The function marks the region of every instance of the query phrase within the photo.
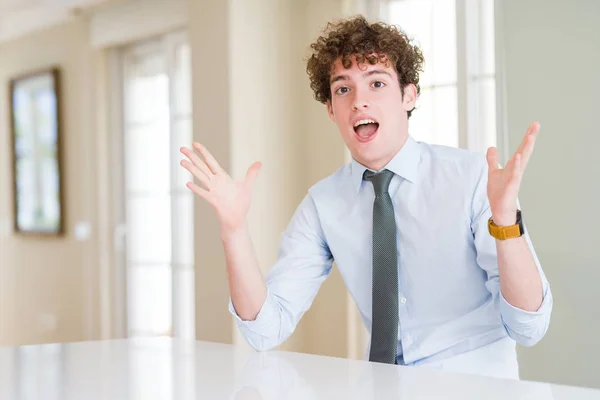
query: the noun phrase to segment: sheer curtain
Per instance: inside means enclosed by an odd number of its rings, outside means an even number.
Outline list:
[[[417,103],[417,108],[409,122],[410,133],[415,139],[431,143],[482,151],[496,144],[496,88],[494,22],[494,0],[380,0],[380,18],[387,22],[400,27],[423,52],[425,59],[424,71],[420,78],[421,95]]]
[[[123,123],[124,207],[126,239],[124,255],[127,314],[127,335],[131,337],[140,336],[173,336],[194,338],[194,312],[193,194],[184,186],[191,178],[179,165],[180,156],[179,148],[192,143],[190,50],[184,34],[172,34],[122,49]]]

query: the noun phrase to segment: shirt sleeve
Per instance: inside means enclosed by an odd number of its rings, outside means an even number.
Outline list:
[[[266,274],[265,281],[267,288],[267,296],[255,320],[242,320],[237,313],[230,298],[229,308],[242,335],[251,347],[259,351],[269,350],[283,343],[293,332],[304,313],[309,309],[322,283],[330,274],[333,262],[333,258],[325,240],[313,198],[308,194],[297,208],[288,226],[282,235],[276,263]]]
[[[487,222],[491,216],[491,211],[487,195],[487,187],[488,167],[486,159],[482,157],[477,165],[477,176],[472,208],[473,214],[472,225],[478,265],[487,272],[488,279],[485,285],[493,297],[495,306],[500,314],[504,326],[509,336],[522,345],[531,346],[537,343],[545,334],[549,325],[553,301],[552,294],[549,283],[543,271],[525,226],[524,238],[532,255],[541,278],[542,284],[543,301],[538,310],[531,312],[513,306],[503,297],[500,287],[497,253],[495,239],[489,234]]]

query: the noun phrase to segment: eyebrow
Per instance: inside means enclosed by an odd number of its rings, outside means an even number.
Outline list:
[[[363,76],[368,77],[370,76],[382,74],[387,75],[391,78],[392,78],[392,76],[389,72],[382,69],[374,69],[364,73]],[[337,81],[348,80],[350,79],[348,75],[337,75],[332,78],[330,84],[331,85]]]

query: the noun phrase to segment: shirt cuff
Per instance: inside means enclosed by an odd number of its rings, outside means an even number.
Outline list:
[[[267,337],[269,329],[276,325],[276,320],[277,322],[279,308],[277,303],[271,294],[269,289],[267,286],[267,296],[259,312],[254,320],[243,320],[237,313],[233,305],[231,298],[229,300],[229,311],[234,316],[236,323],[240,329],[250,331]]]
[[[504,297],[501,290],[499,291],[500,303],[499,301],[501,315],[506,319],[509,318],[508,323],[525,324],[536,320],[550,311],[552,306],[552,294],[547,283],[544,287],[542,305],[535,311],[529,311],[518,308],[510,304]]]

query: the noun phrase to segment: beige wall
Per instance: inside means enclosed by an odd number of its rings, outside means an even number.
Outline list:
[[[248,2],[233,0],[207,6],[205,2],[189,1],[189,34],[193,57],[193,101],[196,139],[206,144],[225,167],[239,178],[254,160],[263,163],[249,220],[259,259],[265,272],[275,261],[280,234],[309,186],[333,171],[345,161],[344,147],[322,105],[313,100],[305,70],[305,58],[308,45],[328,19],[341,16],[349,5],[340,0],[296,2],[271,0]],[[116,328],[109,321],[115,317],[111,249],[112,240],[110,171],[106,166],[111,165],[110,85],[106,54],[93,39],[103,37],[95,23],[83,18],[0,45],[0,78],[5,82],[15,74],[50,65],[60,65],[63,70],[66,215],[67,236],[57,240],[25,239],[0,230],[0,307],[0,344],[9,344],[77,340],[114,337]],[[199,339],[232,342],[237,332],[226,309],[228,291],[217,222],[211,209],[200,200],[196,202],[197,305],[197,335]],[[346,352],[347,295],[339,274],[335,270],[293,337],[282,347],[286,349],[343,356]],[[0,99],[2,134],[0,185],[6,188],[11,186],[7,111],[8,85]],[[1,190],[0,195],[0,222],[9,223],[12,217],[11,190]],[[92,235],[87,241],[75,241],[73,227],[80,221],[91,223]],[[43,331],[43,320],[49,316],[57,319],[57,327],[50,331]],[[335,315],[338,333],[326,328],[331,325],[331,315]],[[117,38],[109,43],[127,43]]]
[[[92,144],[94,139],[93,122],[93,53],[87,43],[87,26],[84,20],[77,20],[21,39],[0,44],[0,176],[0,220],[11,227],[0,235],[0,345],[81,340],[96,337],[98,326],[98,286],[94,275],[98,253],[92,241],[84,242],[75,241],[72,230],[78,221],[96,222],[96,201],[94,181],[95,157]],[[11,77],[50,66],[60,66],[63,76],[61,84],[64,128],[62,134],[64,162],[65,217],[66,235],[60,238],[19,237],[11,234],[13,207],[8,109],[9,89],[8,82]]]
[[[331,275],[323,284],[319,293],[315,299],[312,307],[306,314],[300,326],[304,331],[305,339],[302,351],[310,353],[344,357],[348,349],[348,304],[350,300],[340,274],[335,265]],[[306,138],[306,147],[302,162],[305,169],[307,188],[333,172],[345,163],[345,148],[335,125],[329,119],[325,106],[315,100],[309,86],[309,81],[303,64],[301,84],[298,93],[303,102],[303,121],[301,135]],[[315,40],[329,20],[343,18],[345,2],[340,0],[328,1],[318,1],[312,0],[307,2],[304,33],[297,51],[307,58],[310,43]]]
[[[252,206],[248,220],[261,268],[266,272],[276,260],[280,235],[310,185],[334,171],[345,162],[344,146],[324,107],[313,99],[305,69],[308,46],[328,20],[343,16],[345,3],[340,0],[317,1],[265,0],[248,2],[230,0],[208,10],[199,3],[191,3],[190,35],[193,48],[194,108],[195,126],[195,138],[207,145],[234,177],[242,178],[248,166],[257,160],[263,164],[255,189]],[[198,201],[196,222],[197,248],[196,305],[197,335],[199,339],[244,343],[227,312],[226,307],[229,297],[221,245],[218,236],[218,226],[211,208]],[[348,296],[339,274],[336,269],[323,286],[311,310],[305,315],[295,333],[280,348],[313,353],[342,356],[347,354],[347,318]],[[207,61],[207,54],[219,62]]]
[[[298,2],[271,0],[247,2],[233,0],[231,4],[230,51],[231,136],[232,174],[242,180],[248,168],[253,162],[260,161],[263,165],[255,187],[252,206],[248,221],[260,265],[265,273],[276,260],[280,233],[286,226],[305,189],[305,175],[300,165],[305,139],[302,135],[301,104],[300,99],[296,96],[297,82],[301,79],[296,67],[302,63],[296,48],[297,32],[303,19],[297,14],[303,10],[296,10]],[[302,332],[298,331],[285,345],[288,349],[300,346],[302,341]],[[237,343],[243,343],[238,331],[234,328]]]
[[[597,359],[600,354],[600,292],[597,285],[600,280],[600,256],[598,252],[600,218],[597,210],[600,199],[598,148],[600,141],[597,121],[600,87],[600,28],[598,24],[600,2],[585,0],[559,1],[529,0],[503,0],[500,32],[505,45],[509,142],[511,151],[515,150],[530,121],[538,119],[542,126],[535,150],[522,185],[521,200],[525,219],[540,260],[552,286],[555,300],[552,320],[546,337],[536,347],[518,350],[523,378],[528,379],[600,387]]]
[[[230,11],[228,2],[224,1],[214,2],[211,8],[201,1],[190,1],[190,20],[189,33],[192,56],[192,68],[194,140],[201,142],[208,148],[224,169],[231,170],[232,162],[231,154],[230,113],[229,51],[227,45],[230,39],[229,26]],[[195,201],[195,245],[196,335],[197,339],[230,343],[234,340],[230,317],[227,312],[228,287],[221,242],[218,233],[218,222],[211,207],[205,201]]]

